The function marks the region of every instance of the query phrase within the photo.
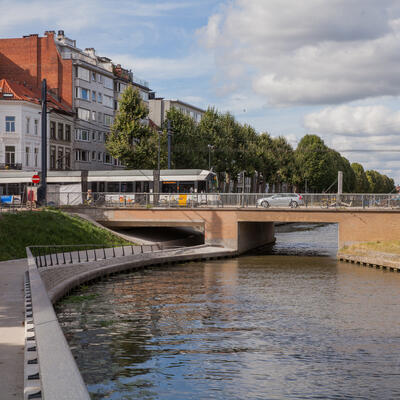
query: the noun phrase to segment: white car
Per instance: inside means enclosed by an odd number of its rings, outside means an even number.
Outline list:
[[[302,196],[298,194],[294,193],[288,194],[275,194],[264,197],[257,200],[257,206],[259,206],[267,208],[271,206],[283,206],[295,208],[299,206],[304,204]]]

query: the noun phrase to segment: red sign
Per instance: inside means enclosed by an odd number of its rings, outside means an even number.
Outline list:
[[[33,175],[32,178],[32,183],[37,184],[40,182],[40,179],[39,175]]]

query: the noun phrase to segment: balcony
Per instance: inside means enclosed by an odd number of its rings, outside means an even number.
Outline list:
[[[22,164],[20,163],[16,164],[6,163],[0,163],[0,170],[22,170]]]

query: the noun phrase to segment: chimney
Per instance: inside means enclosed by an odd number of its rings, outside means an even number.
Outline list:
[[[53,36],[55,35],[55,31],[53,30],[49,30],[51,31],[45,31],[44,35],[47,36]]]
[[[64,37],[65,36],[64,31],[65,30],[58,30],[58,37]]]
[[[86,48],[84,51],[86,54],[94,58],[96,57],[95,50],[94,48]]]

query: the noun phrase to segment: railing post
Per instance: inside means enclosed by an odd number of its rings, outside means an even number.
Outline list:
[[[122,244],[122,251],[124,257],[125,255],[124,244],[123,246]]]
[[[115,248],[116,247],[112,246],[113,252],[113,258],[115,258]]]
[[[93,249],[94,255],[94,261],[97,261],[96,248]]]
[[[63,264],[66,264],[65,254],[64,249],[64,247],[62,247],[63,260]]]
[[[49,266],[53,266],[53,263],[52,254],[50,250],[50,256],[51,265]],[[50,248],[51,251],[52,248]]]
[[[78,263],[81,263],[80,252],[78,248]]]
[[[59,261],[57,251],[57,247],[56,250],[56,254],[55,252],[56,257],[57,265],[59,265]]]
[[[85,250],[86,254],[86,262],[89,262],[88,253],[87,247]]]
[[[104,260],[106,260],[106,254],[104,244],[103,247]]]

